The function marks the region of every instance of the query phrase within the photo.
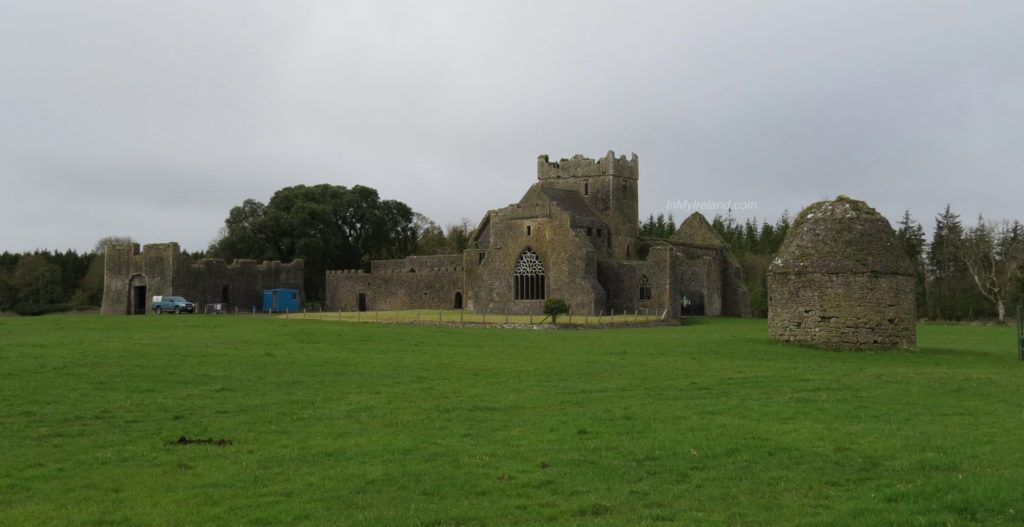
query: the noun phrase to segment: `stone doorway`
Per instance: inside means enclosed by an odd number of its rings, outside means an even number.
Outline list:
[[[365,293],[359,293],[357,299],[357,307],[358,311],[363,312],[367,311],[367,299]]]
[[[455,293],[454,302],[454,309],[458,310],[463,309],[463,297],[461,292],[457,292]]]
[[[148,307],[148,288],[147,279],[141,275],[134,275],[129,282],[129,296],[127,310],[128,315],[145,315]]]
[[[691,295],[683,294],[682,296],[680,312],[681,316],[701,316],[705,315],[704,295],[702,291]]]

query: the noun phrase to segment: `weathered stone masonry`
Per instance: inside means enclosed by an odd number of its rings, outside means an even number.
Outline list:
[[[372,261],[370,273],[354,270],[328,271],[327,278],[328,283],[326,304],[332,308],[347,311],[368,310],[399,310],[435,308],[442,305],[445,309],[462,308],[463,280],[461,255],[446,255],[442,256],[418,256],[395,260]]]
[[[553,163],[546,155],[538,157],[537,180],[517,203],[487,212],[474,232],[469,248],[462,254],[372,262],[370,272],[330,271],[327,275],[327,308],[348,310],[435,309],[467,308],[479,313],[540,314],[546,298],[563,298],[577,315],[641,311],[674,318],[686,314],[749,316],[749,302],[736,264],[729,259],[723,242],[700,214],[691,217],[673,240],[645,240],[638,235],[638,157],[616,157],[612,151],[598,161],[579,155]]]
[[[802,343],[829,348],[858,349],[912,347],[916,342],[913,269],[902,251],[888,221],[864,202],[842,197],[836,200],[814,203],[798,216],[768,271],[769,331],[772,338],[780,341]]]
[[[182,296],[196,303],[200,311],[209,303],[224,303],[243,311],[262,306],[262,290],[274,288],[289,288],[302,290],[304,265],[301,260],[285,264],[277,261],[258,263],[253,260],[236,260],[231,266],[218,259],[205,259],[197,261],[182,255],[178,243],[146,244],[141,252],[139,244],[112,245],[105,248],[104,291],[101,313],[110,315],[143,314],[147,312],[151,297],[157,295],[169,295]]]

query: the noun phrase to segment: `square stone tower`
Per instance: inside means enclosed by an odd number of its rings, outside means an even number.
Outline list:
[[[538,156],[538,180],[544,187],[575,191],[586,201],[595,212],[601,214],[610,227],[610,252],[614,258],[632,258],[636,256],[638,236],[638,181],[639,177],[638,156],[634,153],[629,160],[624,155],[617,158],[612,150],[604,157],[597,160],[578,155],[552,163],[547,155]]]

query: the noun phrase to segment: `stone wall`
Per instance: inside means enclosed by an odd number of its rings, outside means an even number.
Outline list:
[[[867,273],[855,274],[821,274],[773,273],[768,276],[769,300],[769,331],[771,338],[786,342],[804,343],[827,348],[851,349],[912,347],[916,345],[914,293],[914,278],[900,275]]]
[[[681,290],[687,293],[691,300],[697,292],[703,292],[705,307],[705,314],[713,316],[751,317],[748,293],[742,279],[742,270],[738,264],[732,260],[724,247],[676,241],[671,241],[672,249],[680,257],[676,266],[680,275]]]
[[[403,260],[397,260],[393,265],[379,266],[390,270],[368,273],[360,271],[328,271],[326,278],[327,286],[326,308],[330,310],[355,311],[360,310],[360,296],[363,296],[363,310],[452,309],[456,307],[456,295],[464,295],[461,264],[444,267],[421,267],[415,271],[409,271],[424,262],[407,262],[404,266],[397,264]],[[452,262],[457,258],[461,261],[461,255],[449,255],[444,257],[430,257],[439,262]]]
[[[304,266],[301,260],[287,264],[276,262],[266,262],[259,264],[252,260],[239,260],[230,265],[219,259],[207,259],[196,261],[187,256],[183,256],[177,243],[146,244],[141,250],[138,244],[112,245],[105,248],[104,293],[101,313],[111,315],[145,313],[153,296],[181,296],[196,303],[200,312],[209,303],[226,303],[244,310],[262,306],[262,289],[287,288],[302,290]]]
[[[722,315],[722,280],[721,261],[713,256],[705,256],[689,257],[685,254],[677,252],[673,269],[677,286],[673,291],[672,303],[673,311],[676,315],[683,316],[684,295],[690,303],[697,303],[703,305],[702,312],[692,313],[696,315],[717,316]]]
[[[202,310],[207,303],[224,303],[233,307],[237,306],[240,311],[262,310],[262,292],[266,289],[284,288],[300,290],[300,300],[305,300],[301,294],[303,282],[303,270],[302,261],[286,264],[276,261],[258,263],[254,260],[237,260],[229,266],[221,259],[204,259],[194,262],[183,262],[176,275],[175,292],[195,302]]]
[[[403,259],[381,260],[371,261],[370,273],[375,274],[379,273],[408,272],[412,273],[421,272],[438,272],[451,271],[462,266],[463,255],[429,255],[427,256],[411,256]]]
[[[468,308],[481,313],[538,314],[543,312],[543,300],[529,301],[514,299],[514,284],[513,271],[520,255],[528,248],[535,250],[545,269],[545,298],[563,298],[577,314],[596,314],[605,309],[605,292],[597,278],[597,259],[591,239],[573,227],[570,215],[550,206],[524,215],[521,207],[514,206],[497,212],[489,226],[491,242],[489,248],[467,251],[464,269]]]
[[[677,295],[673,293],[677,279],[673,272],[671,248],[665,247],[657,247],[652,249],[645,260],[614,260],[608,259],[600,261],[598,267],[600,281],[607,291],[608,297],[607,305],[609,314],[613,309],[616,313],[639,311],[647,314],[662,315],[672,304],[672,299]],[[640,289],[641,279],[646,276],[651,292],[651,298],[646,300],[640,299]],[[668,318],[674,318],[675,314],[669,309],[667,314]]]

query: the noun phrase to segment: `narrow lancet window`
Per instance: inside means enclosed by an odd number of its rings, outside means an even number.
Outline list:
[[[651,299],[651,287],[648,279],[645,274],[640,278],[639,289],[639,300],[643,301],[647,301]]]

